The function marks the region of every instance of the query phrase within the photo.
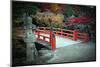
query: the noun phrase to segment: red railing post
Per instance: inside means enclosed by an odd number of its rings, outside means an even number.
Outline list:
[[[55,36],[53,32],[54,31],[50,31],[50,43],[52,47],[53,52],[54,51],[56,47],[56,41]]]
[[[61,29],[61,36],[63,36],[63,29]]]
[[[85,37],[85,42],[88,42],[89,41],[89,37],[87,33]]]
[[[41,32],[37,31],[37,39],[41,38],[40,37],[40,33]]]
[[[73,33],[73,40],[77,40],[78,38],[78,32],[75,30]]]

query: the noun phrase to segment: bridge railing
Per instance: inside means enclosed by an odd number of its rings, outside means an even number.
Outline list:
[[[56,46],[56,40],[54,36],[53,38],[53,32],[49,31],[51,30],[46,30],[45,28],[41,28],[36,30],[37,40],[42,40],[40,41],[49,42],[47,43],[51,44],[52,50],[55,50]],[[48,36],[46,36],[39,33],[51,34]],[[42,37],[42,38],[41,39],[41,37]]]
[[[56,35],[68,38],[73,40],[77,40],[77,34],[76,36],[77,32],[78,31],[68,30],[57,28],[53,28],[53,31],[55,34]],[[50,33],[50,28],[46,27],[40,27],[39,26],[38,31],[43,33],[48,34]]]
[[[36,36],[37,34],[37,40],[40,40],[50,43],[50,37],[46,36],[40,34],[41,31],[37,31]]]
[[[88,42],[89,40],[89,35],[85,33],[80,33],[79,31],[78,35],[78,39],[82,39],[83,41]]]
[[[53,33],[54,31],[55,35],[60,36],[74,40],[82,39],[82,40],[86,42],[89,41],[89,37],[87,33],[80,33],[79,31],[73,30],[68,30],[57,28],[53,28]],[[50,28],[48,27],[39,27],[38,30],[43,33],[48,34],[50,33]]]
[[[77,31],[73,30],[67,30],[58,28],[58,31],[57,28],[54,28],[55,31],[53,32],[57,35],[60,36],[74,40],[77,40]]]

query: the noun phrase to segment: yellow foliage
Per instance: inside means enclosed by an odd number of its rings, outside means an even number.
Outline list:
[[[49,19],[51,19],[51,20],[54,25],[52,26],[57,27],[61,27],[62,23],[64,19],[64,15],[62,14],[56,14],[49,12],[44,12],[40,13],[42,12],[37,12],[36,17],[37,23],[45,24],[46,26],[50,26],[50,22]]]

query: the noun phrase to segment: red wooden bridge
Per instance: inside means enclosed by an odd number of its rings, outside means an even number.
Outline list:
[[[37,40],[39,40],[47,42],[51,44],[52,48],[52,50],[55,50],[56,46],[56,40],[55,36],[60,36],[66,38],[68,38],[72,40],[77,41],[79,39],[80,39],[84,42],[88,42],[89,41],[89,37],[87,33],[81,33],[75,30],[68,30],[57,28],[53,28],[53,31],[51,31],[49,27],[38,27],[35,33],[36,33],[37,37]],[[42,35],[41,33],[48,34],[50,35],[48,36]],[[48,41],[45,39],[50,39]],[[41,39],[41,37],[42,37],[42,38]]]

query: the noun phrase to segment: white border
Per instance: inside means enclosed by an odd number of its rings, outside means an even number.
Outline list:
[[[0,67],[10,67],[10,0],[0,0]],[[97,7],[97,61],[95,62],[89,62],[75,63],[58,64],[46,65],[38,65],[44,67],[45,67],[49,66],[47,67],[53,67],[51,66],[56,67],[58,67],[56,66],[61,67],[67,67],[65,66],[70,67],[91,67],[89,66],[94,67],[100,67],[99,64],[100,66],[100,29],[99,31],[100,27],[99,24],[100,26],[100,0],[29,0],[31,1],[44,2],[48,2],[61,3],[76,4],[92,5],[96,5]],[[33,67],[31,66],[25,66],[28,67]],[[23,0],[25,1],[27,0]]]
[[[28,1],[33,2],[31,1],[36,2],[45,2],[58,3],[62,3],[75,4],[79,4],[92,5],[96,5],[96,1],[92,0],[13,0],[16,1]]]

